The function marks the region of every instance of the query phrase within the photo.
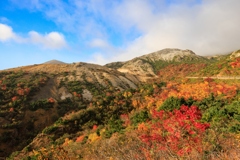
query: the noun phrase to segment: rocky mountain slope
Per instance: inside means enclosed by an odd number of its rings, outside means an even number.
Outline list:
[[[106,86],[106,81],[109,81],[113,87],[118,87],[121,89],[125,89],[129,87],[134,88],[138,87],[137,86],[140,82],[136,77],[136,76],[126,73],[122,73],[116,70],[102,66],[94,64],[90,64],[81,62],[77,63],[70,64],[60,63],[55,64],[55,60],[54,63],[46,63],[37,65],[27,66],[19,68],[10,69],[7,71],[24,71],[33,73],[36,72],[45,72],[51,74],[57,74],[57,81],[59,84],[61,80],[66,79],[69,81],[76,81],[94,83],[98,83],[103,86]]]
[[[173,81],[179,83],[183,81],[188,76],[203,76],[224,75],[233,76],[240,75],[240,66],[239,51],[236,51],[229,55],[212,58],[207,58],[197,55],[190,50],[170,49],[166,49],[135,58],[126,62],[115,62],[102,66],[94,64],[82,63],[83,62],[69,64],[54,60],[46,63],[27,66],[0,71],[0,157],[5,157],[14,151],[22,151],[18,157],[34,156],[34,150],[38,150],[42,148],[67,144],[83,135],[89,135],[84,141],[94,141],[94,136],[99,137],[106,129],[105,138],[122,128],[119,124],[111,121],[113,119],[118,119],[120,115],[128,114],[137,115],[142,108],[151,107],[161,104],[155,103],[153,99],[147,99],[151,96],[155,96],[165,91],[163,85],[167,82]],[[97,133],[91,136],[91,128],[96,124],[101,126]],[[110,125],[119,127],[120,128],[109,129]],[[172,90],[171,85],[167,87],[167,91]],[[219,93],[224,92],[215,89],[214,92]],[[236,87],[233,87],[234,91],[230,94],[236,93]],[[174,89],[174,95],[178,90]],[[66,152],[60,149],[60,152]]]
[[[196,55],[193,51],[189,50],[171,49],[164,49],[159,51],[144,55],[140,57],[137,57],[129,61],[120,63],[122,62],[111,63],[106,65],[107,67],[114,68],[121,72],[126,73],[130,73],[134,75],[139,76],[142,81],[146,81],[150,78],[156,78],[157,76],[157,72],[162,68],[168,65],[168,64],[177,63],[199,63],[203,62],[205,63],[209,61],[207,58]]]
[[[13,151],[18,150],[26,146],[33,137],[39,132],[46,127],[53,124],[55,121],[66,113],[70,112],[79,108],[83,108],[95,99],[109,90],[114,91],[119,91],[129,89],[136,89],[141,82],[137,77],[128,73],[122,73],[116,70],[98,65],[83,63],[76,63],[72,64],[58,63],[52,62],[42,64],[10,69],[0,72],[0,143],[0,157],[6,156]]]

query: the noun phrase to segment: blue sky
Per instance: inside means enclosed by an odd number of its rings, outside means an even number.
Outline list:
[[[26,0],[0,0],[0,70],[15,67],[33,64],[39,64],[54,59],[69,63],[76,62],[87,62],[101,64],[116,61],[125,61],[138,56],[166,48],[192,49],[196,54],[203,55],[208,55],[228,53],[235,50],[240,49],[240,9],[240,0],[131,0]]]

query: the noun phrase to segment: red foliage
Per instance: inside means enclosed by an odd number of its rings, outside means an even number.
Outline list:
[[[55,102],[54,98],[50,97],[48,100],[49,103],[55,103]]]
[[[121,115],[120,116],[121,120],[124,121],[123,127],[124,125],[125,127],[129,125],[130,125],[130,119],[128,115],[127,114],[123,114]]]
[[[106,96],[111,96],[111,94],[112,93],[108,92],[107,91]]]
[[[24,85],[22,83],[18,83],[17,86],[18,87],[22,87]]]
[[[198,122],[201,118],[201,113],[197,106],[193,106],[189,107],[183,105],[179,110],[175,110],[172,112],[159,111],[153,110],[152,115],[153,121],[148,123],[149,127],[147,131],[142,135],[141,134],[140,139],[156,152],[161,150],[163,151],[169,149],[174,153],[180,156],[183,156],[190,153],[193,150],[197,150],[198,152],[202,152],[201,144],[204,132],[210,125],[206,123]]]
[[[6,85],[2,85],[1,88],[2,90],[6,90],[7,88],[7,86]]]
[[[26,93],[24,93],[24,89],[19,89],[18,88],[17,93],[22,96]]]
[[[18,96],[14,96],[13,98],[12,96],[12,101],[14,101],[18,100]]]
[[[93,131],[97,130],[98,126],[97,125],[93,125],[92,131],[93,129]]]
[[[204,81],[209,83],[214,81],[215,80],[209,77],[205,79],[204,80]]]
[[[30,89],[29,88],[25,88],[24,91],[25,95],[28,95],[30,91]]]
[[[9,110],[9,112],[14,112],[14,108],[12,106]]]
[[[240,58],[235,58],[237,59],[233,62],[230,62],[230,66],[233,68],[240,68]]]
[[[30,90],[31,89],[27,88],[22,89],[24,88],[20,88],[17,90],[17,94],[22,96],[27,95],[29,94]]]

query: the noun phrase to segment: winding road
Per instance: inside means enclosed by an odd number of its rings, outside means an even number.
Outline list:
[[[212,76],[208,77],[187,77],[185,78],[196,79],[201,78],[205,79],[206,78],[219,79],[240,79],[240,76]]]

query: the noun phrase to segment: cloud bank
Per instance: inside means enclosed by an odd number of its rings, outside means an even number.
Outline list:
[[[61,33],[55,32],[51,32],[47,34],[43,35],[35,31],[30,31],[28,34],[28,36],[24,37],[19,36],[18,34],[13,31],[12,27],[9,26],[5,24],[1,24],[0,22],[0,42],[15,41],[13,42],[22,43],[28,43],[32,44],[39,45],[44,48],[49,49],[59,49],[63,48],[67,46],[67,44],[64,37]]]
[[[196,54],[202,55],[220,54],[229,52],[240,48],[239,44],[240,40],[240,8],[240,0],[184,0],[180,1],[176,0],[121,0],[117,1],[101,0],[91,0],[87,1],[71,0],[67,1],[25,0],[21,3],[17,0],[10,0],[15,4],[33,11],[39,11],[66,31],[74,33],[78,36],[79,41],[83,41],[92,48],[99,48],[93,56],[92,62],[103,64],[112,61],[124,61],[143,54],[166,48],[192,49]],[[11,35],[11,29],[8,34]]]

